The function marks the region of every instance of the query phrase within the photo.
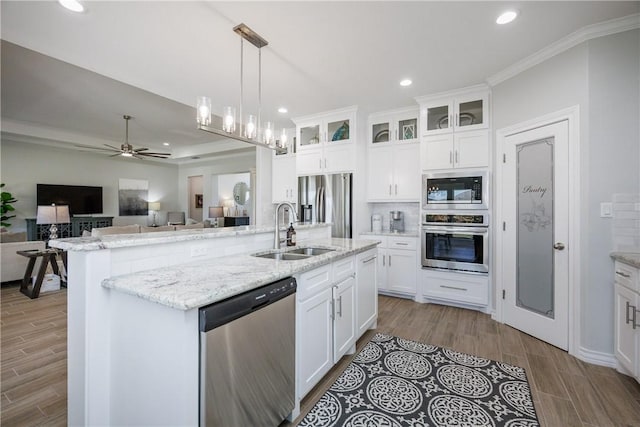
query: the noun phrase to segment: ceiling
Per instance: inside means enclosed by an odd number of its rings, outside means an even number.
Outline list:
[[[262,119],[276,121],[279,127],[294,127],[291,118],[356,104],[367,113],[415,104],[414,97],[476,84],[587,25],[640,12],[640,2],[589,1],[551,2],[525,1],[503,2],[403,2],[393,1],[361,2],[250,2],[86,1],[86,11],[78,15],[60,7],[56,2],[4,1],[0,3],[2,47],[2,134],[19,140],[22,134],[46,144],[74,143],[87,145],[118,144],[124,140],[123,114],[131,115],[129,140],[134,147],[145,146],[157,151],[171,151],[173,161],[247,151],[245,144],[216,138],[195,129],[195,99],[199,94],[212,97],[214,113],[226,105],[239,105],[240,84],[240,39],[231,29],[242,21],[270,42],[262,51]],[[244,65],[245,111],[257,111],[257,48],[245,43]],[[496,15],[512,7],[521,12],[516,22],[502,26],[495,25]],[[414,80],[410,87],[400,87],[399,81],[405,77]],[[288,107],[288,114],[277,113],[279,106]]]

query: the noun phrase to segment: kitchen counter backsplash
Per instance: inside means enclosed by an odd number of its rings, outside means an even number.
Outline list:
[[[369,203],[369,223],[367,227],[363,227],[368,231],[372,231],[370,219],[371,215],[378,214],[382,215],[383,219],[382,223],[383,227],[383,234],[389,232],[390,224],[390,211],[402,211],[404,215],[405,232],[412,234],[417,235],[421,221],[420,220],[420,206],[418,202],[412,203],[398,203],[393,202],[389,203]]]
[[[612,198],[613,204],[612,237],[613,235],[613,250],[619,252],[625,252],[640,253],[640,193],[629,193],[621,194],[614,194]]]

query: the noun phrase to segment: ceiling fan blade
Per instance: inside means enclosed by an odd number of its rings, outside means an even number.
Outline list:
[[[134,152],[138,152],[148,150],[148,148],[138,148],[133,150]]]
[[[138,155],[142,155],[142,156],[158,158],[164,159],[168,158],[168,155],[160,154],[162,155],[157,155],[154,153],[137,153]]]
[[[109,156],[110,157],[114,157],[121,156],[122,153],[120,152],[117,153]]]
[[[150,152],[141,152],[137,154],[146,155],[155,155],[168,156],[172,155],[170,153],[166,153]]]
[[[121,152],[122,150],[121,148],[115,147],[107,144],[103,144],[106,146],[114,150],[119,151]]]
[[[105,148],[92,146],[78,144],[74,144],[75,147],[82,148],[97,150],[106,151],[114,151],[113,149],[109,148]],[[116,151],[120,152],[122,150],[117,149]]]

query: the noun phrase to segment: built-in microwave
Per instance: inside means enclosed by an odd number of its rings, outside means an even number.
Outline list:
[[[489,186],[488,171],[455,171],[457,172],[436,173],[422,174],[422,206],[424,210],[433,209],[443,210],[458,209],[489,209]]]

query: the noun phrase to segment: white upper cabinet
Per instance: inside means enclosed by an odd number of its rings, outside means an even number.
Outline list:
[[[286,201],[293,203],[297,203],[297,185],[296,166],[295,145],[294,141],[295,133],[295,128],[286,129],[288,139],[282,150],[277,151],[273,150],[272,161],[272,202],[275,203]]]
[[[489,127],[489,89],[484,84],[448,93],[415,98],[420,105],[421,125],[422,123],[421,136],[427,136],[463,131],[485,129]]]
[[[394,146],[370,146],[368,151],[367,196],[368,201],[404,201],[411,202],[420,200],[421,183],[420,178],[420,147],[417,143]]]
[[[486,167],[489,167],[490,151],[489,88],[483,84],[451,92],[416,98],[420,105],[421,143],[420,151],[421,167],[423,171]]]
[[[370,115],[368,120],[369,124],[368,139],[369,143],[378,146],[390,143],[415,142],[419,141],[419,108],[410,108],[377,113]]]
[[[355,162],[356,120],[357,107],[350,107],[344,109],[293,119],[296,124],[296,150],[297,154],[296,173],[300,175],[327,173],[348,172],[353,170]]]

